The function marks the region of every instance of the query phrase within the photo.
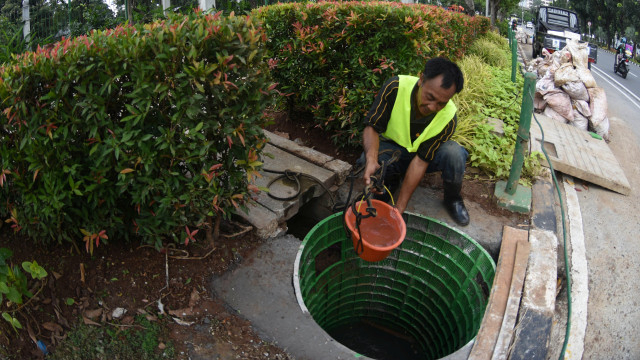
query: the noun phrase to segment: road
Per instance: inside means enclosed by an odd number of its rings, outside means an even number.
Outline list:
[[[623,169],[632,189],[631,195],[625,196],[589,183],[587,188],[576,186],[580,191],[574,191],[571,187],[562,195],[577,197],[582,223],[582,236],[571,236],[570,241],[579,241],[583,237],[588,271],[588,297],[583,359],[640,359],[640,261],[640,224],[638,215],[640,211],[640,151],[638,139],[640,139],[640,69],[634,64],[626,80],[613,73],[613,54],[599,49],[598,64],[591,68],[597,83],[607,94],[611,141],[609,146]],[[566,316],[567,290],[563,290],[557,298],[556,319],[561,326]],[[550,347],[550,359],[557,359],[562,345],[562,339],[557,333],[552,336]],[[531,45],[523,45],[523,51],[527,57],[531,55]],[[559,232],[559,259],[562,258],[562,232]],[[580,358],[574,354],[567,353],[568,358],[575,359]],[[583,183],[578,178],[575,183]],[[581,309],[573,309],[574,314]]]

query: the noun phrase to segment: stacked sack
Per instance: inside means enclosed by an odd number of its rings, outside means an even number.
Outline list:
[[[584,130],[590,129],[608,141],[609,137],[609,120],[607,116],[607,100],[604,90],[598,87],[588,67],[588,57],[589,49],[587,43],[580,43],[575,40],[568,40],[567,45],[563,49],[552,54],[543,49],[542,53],[543,57],[538,57],[531,62],[528,71],[536,73],[538,77],[534,99],[534,110],[562,123],[567,123]]]

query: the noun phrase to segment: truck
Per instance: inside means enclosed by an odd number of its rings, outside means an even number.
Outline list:
[[[563,49],[566,45],[568,39],[574,39],[582,43],[580,32],[579,21],[577,14],[573,11],[561,8],[549,6],[540,6],[538,10],[534,26],[534,35],[532,55],[534,59],[542,54],[542,49],[546,49],[551,53]],[[593,44],[588,44],[589,52],[588,57],[589,69],[592,63],[597,63],[597,47]]]

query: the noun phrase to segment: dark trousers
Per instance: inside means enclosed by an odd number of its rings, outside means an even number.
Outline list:
[[[429,163],[426,173],[441,171],[443,182],[455,185],[459,189],[462,182],[465,170],[468,153],[466,149],[454,141],[450,140],[441,145],[435,154],[434,159]],[[392,194],[396,192],[400,185],[410,163],[417,154],[408,152],[405,148],[392,141],[380,141],[378,160],[380,164],[390,159],[396,150],[400,150],[400,156],[399,160],[387,166],[384,184]],[[356,168],[360,167],[365,165],[365,156],[364,152],[356,162]],[[384,201],[390,201],[390,196],[385,192],[384,196],[376,196],[377,199]]]

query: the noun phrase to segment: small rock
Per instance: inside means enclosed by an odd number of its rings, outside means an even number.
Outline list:
[[[111,315],[112,317],[113,318],[118,319],[124,315],[127,311],[126,309],[118,307],[119,308],[114,309]]]

